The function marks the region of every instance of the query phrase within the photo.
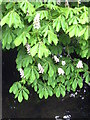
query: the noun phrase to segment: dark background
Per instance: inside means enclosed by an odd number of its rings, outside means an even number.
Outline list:
[[[18,72],[16,69],[16,65],[15,61],[17,54],[16,48],[15,50],[5,51],[2,52],[2,87],[3,92],[2,99],[2,110],[3,110],[2,114],[3,118],[55,118],[55,116],[60,116],[61,118],[65,115],[69,115],[70,113],[72,119],[74,118],[85,119],[89,119],[90,117],[90,95],[89,90],[90,92],[90,88],[89,86],[85,84],[82,90],[77,89],[78,93],[75,98],[71,97],[70,99],[70,94],[68,94],[63,98],[56,98],[56,96],[50,97],[46,100],[42,99],[41,101],[38,96],[33,90],[30,86],[29,88],[30,92],[29,100],[27,101],[23,101],[22,103],[18,103],[17,99],[14,99],[14,95],[13,94],[9,94],[9,89],[12,84],[16,81],[19,81],[20,79],[20,77]],[[83,91],[86,90],[86,92]]]

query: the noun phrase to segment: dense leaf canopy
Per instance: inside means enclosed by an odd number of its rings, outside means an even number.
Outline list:
[[[23,98],[26,100],[28,100],[29,91],[26,87],[26,83],[27,84],[33,87],[36,92],[38,93],[40,98],[44,98],[46,99],[54,94],[57,96],[55,97],[60,97],[60,95],[64,97],[67,91],[71,91],[69,90],[75,91],[78,85],[81,89],[83,86],[83,79],[88,85],[90,82],[90,73],[88,69],[88,65],[80,60],[80,59],[84,58],[89,59],[90,55],[90,33],[89,35],[90,27],[90,13],[89,15],[90,8],[85,6],[84,3],[80,4],[76,3],[70,3],[70,5],[65,7],[64,3],[58,4],[58,3],[54,1],[55,2],[30,2],[26,0],[27,1],[19,2],[2,2],[0,3],[2,7],[2,18],[0,24],[2,28],[2,48],[7,50],[17,48],[18,53],[16,59],[17,69],[20,73],[21,77],[21,80],[14,83],[11,87],[9,91],[11,93],[15,94],[15,98],[18,98],[18,102],[22,102]],[[72,56],[75,52],[79,57],[75,58],[76,57],[72,58]]]

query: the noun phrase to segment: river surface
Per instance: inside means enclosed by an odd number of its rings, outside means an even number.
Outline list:
[[[90,116],[90,86],[89,86],[85,84],[84,85],[83,89],[77,89],[76,93],[69,93],[63,98],[56,98],[55,96],[51,97],[50,97],[46,100],[44,99],[40,100],[38,96],[33,90],[32,88],[29,88],[30,92],[29,100],[28,101],[24,101],[21,103],[17,103],[19,102],[15,99],[13,94],[9,94],[9,89],[13,82],[18,81],[20,78],[18,71],[16,69],[16,65],[15,60],[17,53],[16,51],[12,50],[11,50],[7,52],[3,51],[2,58],[2,84],[3,88],[2,103],[2,114],[3,118],[7,118],[9,120],[8,118],[45,118],[51,118],[59,120],[59,118],[62,118],[66,120],[71,120],[75,118],[83,120],[89,120]]]

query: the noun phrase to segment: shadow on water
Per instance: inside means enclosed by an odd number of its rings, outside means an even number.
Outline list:
[[[71,118],[85,118],[89,119],[90,115],[90,95],[89,90],[90,92],[90,87],[86,85],[84,85],[84,88],[80,90],[78,89],[76,93],[75,94],[71,93],[66,95],[66,97],[62,98],[56,98],[55,96],[51,97],[50,97],[46,100],[42,99],[42,100],[39,99],[37,94],[34,92],[32,88],[30,88],[30,96],[28,101],[24,101],[21,103],[17,103],[19,102],[15,99],[14,98],[13,94],[9,94],[9,91],[8,93],[10,86],[14,83],[12,82],[17,81],[21,78],[18,77],[20,77],[16,69],[16,65],[15,61],[17,53],[15,50],[10,50],[12,51],[4,52],[3,51],[2,60],[2,65],[3,79],[2,83],[3,87],[3,101],[2,105],[3,111],[3,118],[55,118],[55,116],[60,116],[61,118],[66,115],[71,115]]]

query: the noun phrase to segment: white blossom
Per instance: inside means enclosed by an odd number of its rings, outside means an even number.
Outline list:
[[[68,0],[65,0],[65,7],[68,6],[69,8],[69,4]]]
[[[39,74],[40,73],[42,73],[43,75],[44,70],[40,63],[38,63]]]
[[[66,63],[65,61],[62,61],[62,62],[63,67]]]
[[[60,5],[61,4],[61,0],[57,0],[57,4]]]
[[[27,9],[27,13],[26,16],[30,15],[29,14],[29,11]]]
[[[56,63],[60,62],[59,61],[59,58],[56,58],[58,57],[54,55],[54,57],[53,57]]]
[[[19,70],[21,78],[25,78],[23,69],[21,67]]]
[[[76,67],[79,68],[83,68],[83,64],[81,60],[80,59]]]
[[[78,0],[78,4],[81,4],[81,0]]]
[[[27,52],[30,56],[30,48],[31,48],[29,44],[27,42],[26,45],[25,44],[27,51]]]
[[[64,71],[62,68],[58,68],[58,74],[60,75],[64,75],[65,72]]]
[[[41,14],[37,13],[34,19],[33,25],[34,27],[34,29],[39,29],[40,27],[40,15]]]

